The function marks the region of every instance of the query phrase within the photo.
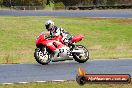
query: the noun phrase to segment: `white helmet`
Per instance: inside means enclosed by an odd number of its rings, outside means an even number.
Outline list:
[[[48,31],[54,26],[54,22],[51,20],[49,20],[45,22],[45,26]]]

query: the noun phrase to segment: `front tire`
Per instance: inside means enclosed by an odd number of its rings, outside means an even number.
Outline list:
[[[87,48],[86,48],[82,45],[76,45],[75,49],[79,50],[77,49],[82,50],[83,53],[73,53],[73,57],[75,60],[76,61],[80,63],[84,63],[85,62],[89,59],[89,52]]]
[[[50,56],[48,52],[47,51],[43,51],[47,48],[45,47],[41,47],[41,50],[40,48],[36,48],[34,54],[35,60],[40,64],[45,65],[49,63],[50,61]]]

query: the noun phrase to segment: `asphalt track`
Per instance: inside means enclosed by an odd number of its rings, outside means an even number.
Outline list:
[[[80,11],[28,11],[12,10],[0,10],[0,16],[58,16],[73,17],[98,17],[113,18],[132,18],[132,10],[96,10]]]
[[[80,64],[76,62],[68,62],[50,63],[49,65],[31,64],[1,64],[0,67],[0,83],[18,83],[33,82],[37,82],[52,81],[57,80],[55,81],[66,80],[75,80],[77,72],[77,70],[79,66],[83,67],[86,71],[88,73],[99,74],[103,74],[107,73],[112,74],[130,74],[132,77],[132,59],[123,59],[119,60],[89,60],[88,62],[81,64]]]

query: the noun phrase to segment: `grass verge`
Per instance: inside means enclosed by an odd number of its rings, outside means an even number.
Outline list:
[[[75,81],[69,81],[67,82],[55,82],[41,83],[35,83],[21,84],[16,84],[4,85],[0,85],[0,88],[131,88],[132,84],[132,83],[128,84],[86,84],[82,86],[78,85]]]

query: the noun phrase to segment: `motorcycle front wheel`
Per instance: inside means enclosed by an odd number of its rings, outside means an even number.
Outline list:
[[[46,47],[41,47],[41,50],[40,48],[36,48],[34,54],[35,60],[40,64],[45,65],[49,63],[50,61],[50,54],[46,51]]]
[[[89,58],[89,52],[87,48],[86,48],[82,45],[76,45],[75,50],[81,50],[83,52],[81,53],[74,53],[72,54],[74,59],[76,59],[74,60],[80,63],[83,63],[87,61]]]

